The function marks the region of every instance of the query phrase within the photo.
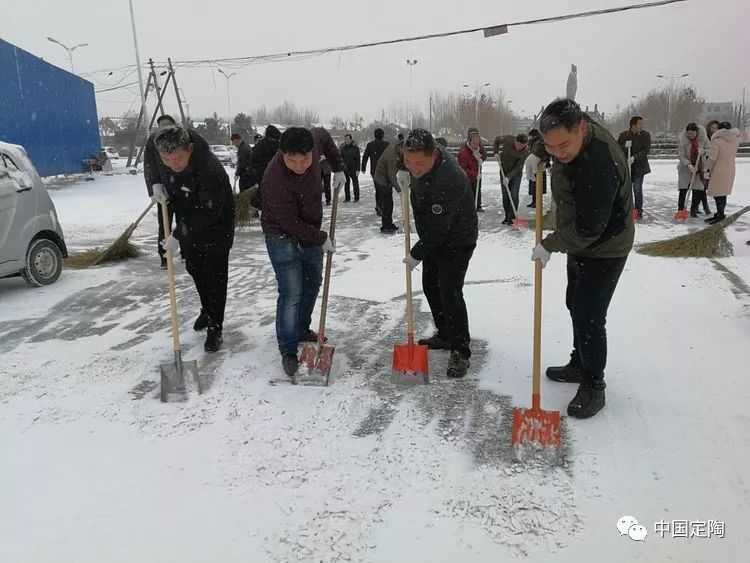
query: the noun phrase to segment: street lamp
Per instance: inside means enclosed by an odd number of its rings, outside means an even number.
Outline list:
[[[227,113],[229,128],[229,134],[230,140],[232,133],[231,115],[230,96],[230,91],[229,82],[232,76],[236,75],[238,73],[232,73],[228,74],[219,68],[218,72],[222,74],[226,78],[227,84],[227,106],[228,108]]]
[[[674,84],[675,80],[683,78],[690,76],[690,73],[685,73],[683,74],[672,74],[667,77],[667,76],[659,74],[655,75],[659,78],[665,80],[669,79],[668,94],[668,101],[667,114],[666,127],[668,133],[671,129],[670,128],[671,122],[671,106]]]
[[[413,129],[413,112],[414,114],[413,105],[413,78],[412,74],[413,66],[419,62],[415,59],[407,59],[405,63],[409,66],[410,100],[410,104],[411,106],[409,110],[410,120],[410,129]]]
[[[68,53],[68,55],[71,71],[73,73],[75,73],[74,69],[72,53],[76,48],[88,46],[88,43],[84,43],[78,44],[72,47],[68,47],[59,41],[53,38],[48,36],[47,39],[49,41],[59,45],[65,49]]]
[[[481,89],[487,87],[491,85],[491,83],[485,83],[474,86],[475,94],[475,126],[479,129],[479,96]],[[472,87],[468,84],[461,85],[465,88],[469,88]]]

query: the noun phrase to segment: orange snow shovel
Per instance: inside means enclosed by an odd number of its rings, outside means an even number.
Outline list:
[[[298,377],[299,383],[318,383],[322,376],[327,387],[330,383],[330,372],[335,351],[335,346],[325,343],[325,329],[333,256],[331,252],[327,253],[319,327],[317,343],[305,343],[300,353],[300,363],[308,367],[308,375],[312,377],[309,381],[305,378]],[[341,187],[337,186],[334,191],[329,234],[329,238],[334,241],[336,218]]]
[[[541,451],[546,458],[555,459],[559,456],[561,443],[560,422],[560,413],[556,411],[546,411],[541,409],[541,324],[542,290],[542,263],[536,260],[535,265],[534,298],[533,374],[532,405],[531,409],[515,408],[513,415],[512,442],[514,455],[520,462],[536,451]],[[536,245],[542,241],[542,205],[536,205]],[[542,201],[543,166],[541,163],[537,172],[536,189],[537,203]]]
[[[514,218],[512,224],[519,230],[524,230],[528,229],[528,223],[524,220],[519,218],[517,209],[513,200],[509,187],[505,183],[505,175],[501,164],[499,167],[500,171],[500,175],[501,183],[506,193],[510,203],[512,209],[514,213]]]
[[[414,316],[412,294],[412,272],[409,263],[405,265],[406,275],[406,297],[407,305],[406,309],[407,325],[407,343],[394,345],[392,369],[401,375],[400,379],[404,382],[421,382],[425,384],[429,384],[428,351],[428,346],[415,344],[414,337]],[[411,248],[410,237],[409,194],[409,185],[403,188],[401,195],[402,203],[402,211],[405,239],[405,256],[409,256]]]

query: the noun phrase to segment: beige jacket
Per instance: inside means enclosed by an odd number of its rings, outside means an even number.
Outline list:
[[[711,139],[709,158],[710,179],[708,189],[708,196],[718,197],[731,195],[735,176],[735,160],[740,144],[740,133],[738,129],[734,128],[729,130],[721,129],[714,134]]]

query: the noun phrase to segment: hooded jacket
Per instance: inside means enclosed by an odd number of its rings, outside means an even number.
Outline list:
[[[714,197],[719,197],[731,195],[736,172],[735,160],[740,144],[740,131],[736,128],[731,129],[718,129],[712,137],[710,143],[710,176],[708,194]]]
[[[265,131],[265,136],[260,140],[256,144],[253,150],[252,161],[252,166],[255,170],[255,180],[260,183],[267,167],[278,151],[281,133],[274,125],[268,125]]]

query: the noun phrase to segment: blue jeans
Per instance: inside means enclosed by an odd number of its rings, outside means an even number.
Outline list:
[[[505,216],[505,218],[511,220],[516,218],[511,205],[511,201],[507,192],[510,191],[513,203],[517,211],[519,203],[519,194],[522,177],[521,173],[511,179],[510,178],[508,190],[503,185],[502,190],[502,199]]]
[[[632,179],[633,184],[634,198],[634,206],[636,210],[643,210],[643,188],[644,176],[634,176]]]
[[[310,329],[312,315],[322,280],[323,258],[323,251],[321,246],[303,247],[293,238],[282,235],[266,235],[266,244],[268,253],[274,269],[278,286],[278,293],[276,317],[276,331],[279,348],[282,355],[297,354],[300,335]]]

